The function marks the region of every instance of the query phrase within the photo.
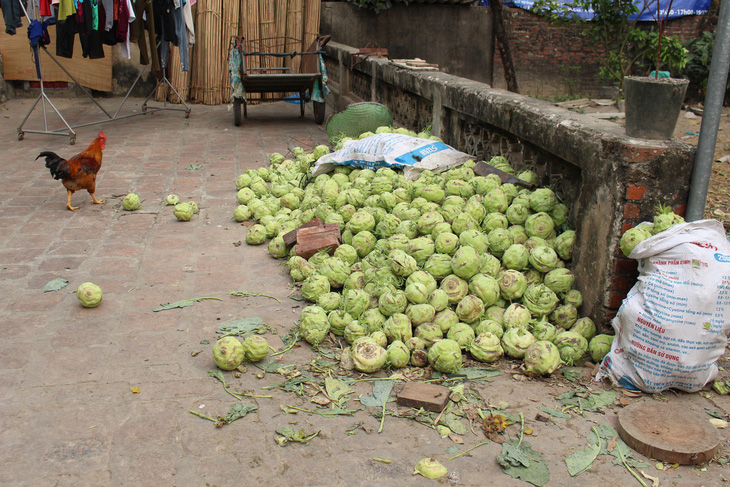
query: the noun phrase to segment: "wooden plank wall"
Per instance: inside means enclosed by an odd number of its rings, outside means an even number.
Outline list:
[[[193,7],[195,26],[196,42],[190,49],[191,68],[189,73],[182,73],[177,47],[173,46],[167,76],[175,88],[187,101],[213,105],[231,102],[228,68],[228,59],[232,35],[245,36],[247,50],[273,51],[280,52],[302,51],[308,48],[319,33],[321,0],[198,0]],[[266,57],[262,59],[250,57],[246,60],[249,66],[260,67],[291,67],[294,72],[298,72],[300,59]],[[163,100],[166,94],[161,88],[155,96],[158,101]],[[179,101],[168,89],[167,100],[173,103]],[[273,38],[290,38],[284,42]]]

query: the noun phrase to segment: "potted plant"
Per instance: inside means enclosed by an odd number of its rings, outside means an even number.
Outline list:
[[[676,36],[665,36],[665,28],[673,1],[645,0],[574,0],[567,2],[556,0],[537,0],[532,11],[544,16],[552,24],[577,27],[600,64],[599,76],[618,87],[617,103],[625,98],[627,135],[648,138],[669,138],[674,130],[688,82],[671,78],[665,69],[678,70],[683,68],[687,59],[687,51]],[[639,19],[648,17],[656,23],[658,30],[641,28]],[[654,76],[649,77],[650,70]]]

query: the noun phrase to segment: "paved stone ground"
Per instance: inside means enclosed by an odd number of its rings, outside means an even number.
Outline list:
[[[286,152],[297,145],[308,148],[328,140],[322,126],[315,125],[311,113],[300,120],[298,106],[280,103],[252,107],[245,125],[236,128],[227,107],[194,106],[189,120],[178,112],[164,112],[78,129],[78,144],[70,146],[66,137],[30,134],[18,142],[16,130],[34,100],[18,98],[0,106],[0,317],[0,486],[224,486],[253,484],[270,486],[411,485],[519,486],[527,484],[504,475],[495,460],[502,447],[492,442],[450,461],[454,445],[460,453],[486,439],[477,428],[462,437],[463,445],[440,437],[435,430],[408,419],[387,418],[382,433],[377,433],[379,421],[367,411],[336,418],[282,412],[283,405],[314,409],[309,397],[264,388],[284,379],[251,366],[239,378],[226,374],[230,389],[271,397],[243,398],[242,403],[258,405],[258,411],[220,429],[189,412],[223,416],[236,400],[206,373],[215,369],[209,353],[218,325],[237,318],[259,316],[281,336],[295,324],[302,303],[290,299],[290,279],[262,247],[241,246],[246,229],[230,219],[236,205],[234,180],[244,169],[263,166],[270,151]],[[505,362],[501,374],[488,383],[467,385],[489,403],[507,402],[509,413],[522,414],[534,434],[525,438],[544,455],[550,467],[550,485],[640,485],[625,468],[611,464],[613,457],[601,455],[590,470],[575,479],[568,475],[564,457],[586,445],[586,437],[596,423],[615,425],[618,407],[550,422],[534,421],[540,406],[556,407],[555,396],[577,386],[560,376],[543,381],[516,381]],[[52,150],[67,157],[83,150],[101,128],[109,137],[96,195],[107,203],[97,207],[86,193],[76,193],[71,202],[81,208],[73,213],[65,209],[65,190],[34,157],[42,150]],[[659,471],[652,460],[644,471],[665,486],[727,486],[730,471],[717,463]],[[666,393],[655,397],[624,398],[627,402],[663,400],[675,402],[705,418],[705,410],[730,414],[728,396]],[[54,100],[73,124],[102,119],[91,104],[79,99]],[[202,211],[189,223],[178,222],[163,202],[169,192],[198,203]],[[432,481],[411,474],[416,461],[429,455],[442,461],[450,470],[450,478]],[[82,309],[73,291],[85,280],[101,285],[105,296],[99,308]],[[277,446],[273,431],[288,426],[320,434],[307,445]],[[303,366],[316,357],[307,344],[281,356],[282,363]],[[185,308],[153,312],[155,305],[200,297],[216,297]],[[143,208],[135,212],[121,211],[121,198],[130,191],[140,194]],[[69,280],[68,288],[43,294],[41,288],[57,276]],[[264,293],[278,298],[230,296],[230,290]],[[583,383],[600,390],[608,386],[590,383],[590,368],[582,372]],[[371,391],[372,382],[359,382],[354,396]],[[38,109],[24,128],[41,127]],[[724,456],[730,450],[728,429],[722,431]],[[276,349],[283,344],[276,334],[266,335]],[[141,100],[131,99],[125,111],[138,110]],[[508,437],[517,437],[519,425],[507,428]],[[353,398],[346,407],[365,409]],[[103,103],[114,111],[117,101],[108,99]],[[346,434],[358,422],[363,427]]]

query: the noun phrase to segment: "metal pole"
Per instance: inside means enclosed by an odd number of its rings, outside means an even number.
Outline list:
[[[689,221],[699,220],[703,218],[707,195],[712,169],[719,125],[721,117],[730,61],[730,0],[721,2],[712,60],[710,70],[698,145],[691,182],[688,204],[685,219]]]

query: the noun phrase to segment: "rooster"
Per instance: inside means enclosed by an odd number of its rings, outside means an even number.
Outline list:
[[[102,163],[102,155],[106,142],[106,135],[100,131],[97,138],[89,145],[87,149],[67,160],[50,151],[41,152],[37,158],[45,157],[45,164],[54,179],[61,180],[68,192],[67,207],[71,212],[79,208],[71,206],[71,197],[74,192],[85,189],[90,193],[94,204],[103,204],[104,200],[98,200],[95,196],[96,177]]]

